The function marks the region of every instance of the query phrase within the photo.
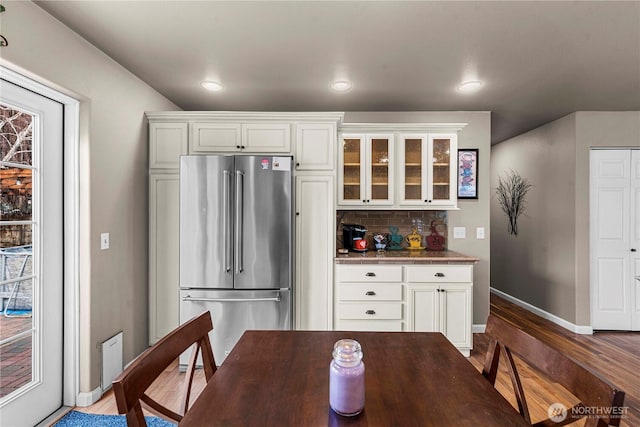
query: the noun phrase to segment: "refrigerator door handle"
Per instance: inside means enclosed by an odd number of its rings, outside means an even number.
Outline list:
[[[243,194],[244,174],[241,170],[236,170],[236,196],[235,219],[235,246],[236,274],[239,274],[243,272],[243,249],[242,245],[243,239],[243,219],[244,215],[243,208]]]
[[[224,260],[223,261],[226,274],[230,272],[232,268],[230,260],[232,259],[231,252],[231,226],[230,221],[231,201],[230,196],[231,188],[231,171],[227,170],[224,170],[223,195],[224,204],[223,213],[223,224],[225,236]]]
[[[189,296],[191,295],[187,295],[181,299],[184,301],[207,302],[265,302],[270,301],[279,302],[281,301],[280,294],[274,297],[260,298],[196,298]]]

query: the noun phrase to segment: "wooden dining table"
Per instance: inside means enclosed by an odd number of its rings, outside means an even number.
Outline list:
[[[525,420],[441,333],[387,332],[295,331],[246,331],[222,364],[178,426],[439,426],[527,426]],[[333,412],[329,405],[329,369],[334,342],[344,338],[355,339],[361,344],[365,366],[365,408],[358,416],[344,417]]]

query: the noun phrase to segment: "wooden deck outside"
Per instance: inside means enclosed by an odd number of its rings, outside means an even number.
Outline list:
[[[32,377],[32,339],[31,334],[20,339],[0,346],[0,398],[5,396],[31,381]],[[32,317],[6,317],[0,314],[0,341],[15,335],[23,331],[31,329],[32,321]]]

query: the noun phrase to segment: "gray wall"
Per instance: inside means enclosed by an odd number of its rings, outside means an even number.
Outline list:
[[[490,136],[491,128],[490,124],[491,114],[487,112],[346,112],[344,123],[444,123],[448,122],[469,123],[459,132],[458,143],[460,148],[479,148],[479,158],[478,179],[479,183],[477,200],[458,200],[459,211],[448,211],[448,243],[449,249],[480,258],[479,263],[474,266],[473,324],[484,325],[489,312],[489,297],[490,233],[490,219],[489,215],[490,203]],[[453,227],[466,227],[466,239],[453,239]],[[485,239],[480,240],[475,239],[476,227],[485,227]]]
[[[100,385],[100,354],[96,345],[122,330],[124,334],[124,358],[126,363],[144,350],[148,344],[147,238],[148,234],[147,193],[147,127],[144,117],[145,110],[177,110],[175,105],[31,2],[11,2],[2,16],[2,33],[9,41],[8,47],[2,47],[2,64],[44,83],[80,100],[80,266],[80,392],[89,392]],[[100,232],[110,232],[110,250],[100,251]]]
[[[593,147],[627,147],[640,145],[640,112],[577,112],[494,146],[491,152],[491,188],[494,193],[500,176],[510,170],[517,171],[534,185],[527,198],[527,209],[519,221],[519,235],[515,237],[507,234],[507,221],[496,197],[492,194],[491,207],[492,243],[491,248],[491,286],[576,325],[590,326],[589,278],[589,150]]]

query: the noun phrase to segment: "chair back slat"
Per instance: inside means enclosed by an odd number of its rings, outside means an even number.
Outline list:
[[[554,381],[558,383],[580,400],[583,406],[597,408],[621,408],[624,400],[624,393],[608,382],[587,369],[579,363],[561,352],[504,320],[491,314],[487,320],[486,333],[491,339],[484,365],[483,374],[494,386],[498,368],[498,364],[501,350],[507,354],[509,371],[520,410],[525,418],[529,416],[524,395],[516,368],[510,353],[512,352],[519,356],[524,362],[540,371]],[[619,425],[620,417],[609,417],[603,414],[599,419],[590,418],[587,424],[603,422],[597,425]]]
[[[140,403],[142,401],[157,412],[175,421],[180,421],[182,415],[168,409],[149,397],[146,392],[149,387],[164,370],[184,352],[194,346],[188,369],[189,373],[185,380],[185,389],[180,411],[184,414],[188,410],[194,371],[197,360],[197,355],[201,349],[205,377],[208,382],[216,370],[216,365],[208,334],[213,328],[210,313],[207,311],[183,324],[168,334],[144,352],[124,371],[112,382],[119,412],[127,415],[128,426],[146,426]]]

